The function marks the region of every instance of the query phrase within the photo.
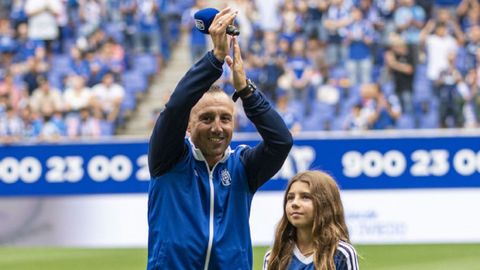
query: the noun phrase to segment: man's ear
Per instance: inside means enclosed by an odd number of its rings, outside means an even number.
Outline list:
[[[189,120],[186,132],[186,133],[189,138],[191,134],[190,130],[191,132],[191,123]]]

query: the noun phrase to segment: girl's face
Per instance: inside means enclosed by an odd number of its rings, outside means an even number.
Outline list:
[[[308,184],[304,182],[300,181],[296,181],[291,185],[290,189],[287,194],[287,200],[285,208],[285,211],[288,219],[291,224],[298,229],[306,228],[310,228],[313,226],[314,214],[314,208],[312,195],[310,192],[310,188]]]

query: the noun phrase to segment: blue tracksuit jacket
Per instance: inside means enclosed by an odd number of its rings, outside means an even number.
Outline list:
[[[292,137],[281,118],[258,91],[243,101],[244,110],[249,118],[256,126],[264,141],[253,147],[241,146],[233,150],[229,148],[225,151],[223,159],[210,169],[202,154],[189,140],[184,138],[191,109],[222,73],[222,63],[209,52],[189,70],[179,83],[156,123],[150,139],[149,152],[149,167],[152,178],[150,183],[148,209],[149,235],[147,269],[252,269],[252,253],[249,220],[251,202],[254,192],[280,169],[292,145]]]

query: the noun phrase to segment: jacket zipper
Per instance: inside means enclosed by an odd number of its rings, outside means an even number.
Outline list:
[[[208,270],[209,262],[211,256],[211,252],[213,244],[214,224],[214,194],[213,173],[217,164],[216,163],[210,172],[209,164],[205,161],[209,175],[210,197],[210,204],[209,225],[209,238],[206,256],[204,270]]]

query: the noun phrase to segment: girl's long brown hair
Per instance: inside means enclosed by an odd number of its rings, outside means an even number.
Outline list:
[[[293,183],[300,181],[309,185],[314,207],[314,219],[312,229],[312,233],[314,248],[314,265],[316,270],[324,270],[335,269],[334,262],[334,256],[339,240],[350,243],[348,230],[345,221],[343,206],[341,200],[338,187],[334,179],[329,175],[323,172],[317,171],[305,171],[294,176],[289,183],[285,192],[283,206],[283,216],[278,225],[276,231],[274,244],[269,259],[268,266],[268,270],[285,270],[288,266],[293,255],[293,251],[296,241],[296,228],[288,221],[285,209],[287,201],[287,195]]]

